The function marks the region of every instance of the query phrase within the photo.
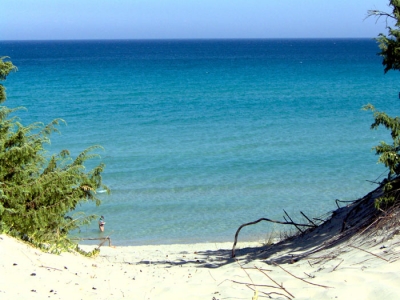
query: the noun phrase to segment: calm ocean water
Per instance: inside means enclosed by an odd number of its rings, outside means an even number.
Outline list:
[[[242,224],[263,217],[282,220],[283,208],[296,220],[301,221],[299,211],[316,217],[336,208],[334,199],[349,200],[359,198],[377,186],[368,181],[376,180],[385,171],[371,150],[381,139],[390,140],[386,130],[371,131],[372,115],[360,109],[369,102],[391,114],[398,114],[400,102],[397,88],[398,73],[384,74],[376,42],[371,39],[295,40],[186,40],[158,41],[62,41],[0,42],[0,55],[10,57],[20,71],[10,75],[5,83],[8,95],[6,105],[10,107],[23,106],[29,110],[19,113],[23,124],[39,121],[47,123],[56,118],[63,118],[68,124],[60,128],[61,135],[53,134],[50,152],[68,149],[75,155],[90,145],[97,144],[104,146],[101,156],[107,166],[103,178],[112,191],[112,195],[99,194],[104,202],[99,208],[92,204],[80,207],[82,211],[106,216],[106,235],[111,235],[114,244],[123,245],[232,241],[236,229]],[[264,239],[270,230],[280,230],[284,228],[261,223],[242,230],[240,240]],[[99,237],[97,224],[82,229],[82,237]]]

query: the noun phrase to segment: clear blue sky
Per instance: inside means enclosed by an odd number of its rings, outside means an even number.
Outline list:
[[[384,18],[377,22],[372,18],[364,20],[369,9],[377,9],[389,11],[388,0],[190,0],[1,0],[0,9],[0,40],[65,39],[118,39],[191,38],[299,38],[374,37],[381,32],[386,33]]]

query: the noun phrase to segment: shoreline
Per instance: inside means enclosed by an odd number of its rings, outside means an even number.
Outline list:
[[[117,247],[127,247],[158,246],[181,245],[191,245],[195,244],[199,245],[206,244],[214,244],[218,245],[221,244],[225,244],[233,246],[234,242],[234,236],[229,240],[227,239],[223,241],[212,240],[210,241],[185,241],[179,242],[175,241],[169,242],[162,241],[158,242],[142,243],[137,243],[129,244],[121,243],[117,240],[114,240],[112,235],[108,236],[104,234],[104,237],[84,238],[80,239],[76,238],[71,239],[79,244],[79,246],[86,247],[93,247],[98,246],[102,243],[101,248],[109,245],[108,238],[109,238],[111,245]],[[246,239],[241,240],[239,235],[238,243],[249,244],[266,244],[271,242],[269,241],[277,242],[280,240],[277,236],[269,238],[263,238]]]
[[[25,299],[170,299],[252,299],[256,290],[260,297],[268,293],[274,299],[312,299],[397,299],[400,289],[398,283],[400,279],[399,270],[400,237],[396,235],[391,240],[368,247],[362,246],[357,249],[347,245],[342,245],[321,251],[305,259],[289,263],[279,263],[280,258],[301,252],[298,247],[286,248],[271,255],[258,243],[238,243],[236,259],[230,257],[232,243],[208,243],[147,246],[126,246],[114,247],[102,246],[100,254],[97,258],[89,258],[73,253],[63,253],[59,255],[48,254],[3,234],[0,238],[0,255],[4,258],[0,264],[0,298]],[[277,287],[272,280],[283,285],[284,289]],[[82,246],[89,251],[92,246]]]
[[[258,300],[261,296],[273,299],[398,299],[400,275],[400,239],[398,218],[400,213],[399,206],[385,212],[376,212],[373,203],[382,192],[379,187],[362,198],[346,206],[339,208],[321,224],[274,244],[249,243],[238,241],[233,258],[232,243],[207,243],[133,246],[102,246],[98,257],[87,258],[73,251],[55,255],[49,254],[4,234],[0,235],[0,256],[4,258],[0,263],[0,298],[13,299],[151,299],[210,299],[214,300],[231,299],[248,299]],[[99,246],[80,246],[86,251],[91,251]]]

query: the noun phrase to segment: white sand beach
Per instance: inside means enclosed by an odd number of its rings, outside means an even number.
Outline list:
[[[232,243],[217,243],[135,246],[124,247],[102,246],[98,257],[88,258],[76,253],[48,254],[4,234],[0,235],[0,299],[200,299],[218,300],[227,299],[241,299],[254,300],[263,298],[282,299],[399,299],[400,291],[400,207],[385,212],[374,209],[374,199],[382,193],[377,189],[357,201],[333,211],[327,219],[317,226],[274,244],[248,243],[239,240],[232,259]],[[85,251],[92,251],[96,246],[81,246]]]
[[[280,259],[301,253],[291,246],[268,257],[266,245],[239,243],[236,260],[230,258],[232,243],[122,247],[114,247],[102,246],[100,256],[93,258],[86,258],[78,254],[66,253],[59,255],[48,254],[6,235],[0,235],[0,299],[176,299],[257,299],[261,299],[268,295],[274,299],[397,299],[400,294],[400,236],[395,236],[387,241],[365,249],[348,243],[324,250],[301,260],[285,262]]]

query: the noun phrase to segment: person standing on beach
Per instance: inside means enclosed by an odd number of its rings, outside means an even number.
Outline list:
[[[98,223],[99,223],[99,228],[102,233],[104,230],[105,221],[104,220],[104,216],[101,216]]]

